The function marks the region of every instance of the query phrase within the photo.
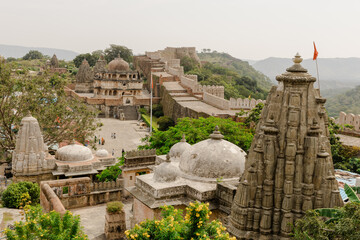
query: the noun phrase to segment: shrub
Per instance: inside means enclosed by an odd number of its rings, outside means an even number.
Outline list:
[[[159,129],[157,130],[164,131],[168,130],[168,128],[174,126],[175,124],[175,123],[172,118],[171,118],[167,116],[163,116],[159,118],[157,122],[159,126]]]
[[[40,239],[67,240],[71,240],[75,239],[84,240],[88,238],[83,232],[80,226],[80,220],[79,216],[73,216],[71,212],[67,211],[62,217],[58,212],[53,211],[43,214],[41,206],[30,206],[28,205],[24,207],[25,221],[15,222],[14,226],[14,230],[8,229],[5,230],[6,239],[10,240],[31,239],[31,240]]]
[[[153,115],[154,116],[158,118],[164,115],[162,105],[158,104],[154,104],[156,105],[153,105],[152,111]]]
[[[115,202],[111,202],[107,203],[107,207],[106,209],[108,213],[118,213],[122,211],[123,207],[123,203],[119,201],[113,201]]]
[[[122,172],[123,171],[119,168],[124,164],[124,157],[121,157],[119,162],[112,166],[109,166],[100,173],[96,175],[98,181],[104,182],[115,181]]]
[[[182,210],[176,209],[172,206],[162,206],[162,220],[147,220],[137,225],[133,229],[125,231],[127,238],[136,240],[153,239],[153,240],[168,239],[177,240],[182,239],[187,240],[194,239],[208,239],[229,240],[233,240],[236,238],[230,238],[229,234],[225,230],[227,229],[222,226],[221,222],[217,220],[209,222],[209,215],[211,214],[207,204],[196,202],[190,204],[187,210],[185,218],[183,219]]]
[[[14,208],[18,208],[23,204],[24,200],[25,198],[25,200],[29,199],[33,205],[37,204],[39,203],[40,191],[39,185],[37,183],[33,183],[25,181],[23,182],[13,183],[9,185],[2,195],[2,200],[3,204],[5,207]]]

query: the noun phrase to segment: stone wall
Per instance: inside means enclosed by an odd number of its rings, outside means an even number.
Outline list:
[[[121,194],[123,186],[123,181],[117,178],[117,181],[100,183],[92,183],[90,177],[83,177],[81,178],[77,178],[60,180],[46,181],[41,182],[40,187],[40,203],[44,210],[48,212],[54,210],[61,213],[65,212],[65,209],[69,209],[82,207],[104,203],[111,201],[119,201],[121,198]]]
[[[227,100],[223,98],[210,94],[206,92],[204,92],[203,95],[203,100],[204,102],[223,110],[229,110],[230,108],[230,102]]]
[[[351,113],[340,112],[339,117],[337,123],[342,126],[346,126],[344,125],[347,124],[354,126],[354,130],[356,131],[360,131],[360,115],[356,115]]]
[[[125,213],[122,209],[122,211],[118,213],[109,213],[107,210],[105,217],[105,235],[107,240],[112,240],[125,239],[126,222],[125,221]]]
[[[163,107],[163,111],[165,115],[170,117],[176,122],[178,118],[188,117],[193,118],[205,117],[204,118],[211,116],[203,112],[198,112],[192,109],[184,107],[179,104],[179,102],[175,101],[168,90],[163,86],[161,86],[161,103]]]
[[[256,105],[260,103],[264,103],[264,105],[266,101],[264,100],[258,99],[258,100],[251,98],[253,99],[244,98],[246,99],[238,98],[239,99],[230,98],[230,108],[233,109],[241,109],[248,110],[253,109]]]

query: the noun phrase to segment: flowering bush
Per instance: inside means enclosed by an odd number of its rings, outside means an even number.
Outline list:
[[[25,181],[23,182],[13,183],[9,185],[5,191],[3,192],[2,199],[3,204],[5,207],[14,208],[19,208],[24,202],[24,198],[25,200],[29,199],[31,200],[30,204],[37,204],[39,203],[40,191],[39,184]]]
[[[67,211],[63,216],[60,216],[60,213],[53,211],[43,214],[41,206],[34,206],[26,205],[21,213],[25,216],[25,221],[15,222],[14,226],[14,230],[7,228],[5,231],[6,238],[9,240],[21,240],[25,239],[30,240],[44,239],[61,240],[71,240],[76,239],[83,240],[88,239],[86,235],[82,232],[80,225],[80,221],[79,216],[73,216],[71,212]]]
[[[127,239],[146,240],[150,239],[159,240],[164,240],[168,239],[179,240],[181,239],[186,240],[208,240],[212,239],[223,240],[234,240],[237,238],[231,238],[227,232],[225,227],[222,226],[221,222],[217,220],[210,222],[209,221],[210,212],[207,204],[196,202],[190,204],[186,211],[185,220],[183,217],[182,210],[176,209],[172,206],[162,206],[162,220],[147,220],[137,225],[132,229],[125,232]]]

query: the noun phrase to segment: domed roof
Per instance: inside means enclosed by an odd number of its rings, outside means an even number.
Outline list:
[[[193,145],[191,150],[187,151],[182,154],[179,166],[181,171],[187,175],[203,178],[222,178],[226,179],[239,177],[243,173],[245,168],[246,154],[243,150],[234,144],[224,140],[217,127],[211,136],[210,134],[210,139],[205,140]]]
[[[96,151],[95,155],[98,157],[108,157],[109,156],[109,152],[105,149],[100,149]]]
[[[190,151],[192,148],[192,146],[186,142],[185,136],[184,134],[181,141],[177,143],[172,146],[169,152],[169,154],[171,161],[179,162],[180,160],[181,155],[186,151]]]
[[[111,61],[108,65],[108,70],[111,71],[130,71],[129,64],[121,58],[119,57]]]
[[[58,149],[55,155],[56,160],[63,161],[69,161],[73,162],[78,161],[85,161],[93,159],[93,157],[92,153],[90,149],[84,146],[75,144],[73,143],[74,144],[67,145]]]
[[[162,163],[155,169],[153,177],[156,182],[170,182],[175,181],[178,175],[178,168],[171,163],[170,161],[170,157],[171,156],[167,155],[167,161]]]

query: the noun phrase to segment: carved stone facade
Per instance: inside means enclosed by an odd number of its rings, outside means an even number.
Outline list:
[[[279,84],[271,89],[257,127],[255,136],[250,149],[245,171],[241,178],[233,203],[230,220],[229,230],[240,239],[285,239],[291,235],[291,225],[309,209],[320,208],[329,208],[343,205],[334,173],[329,140],[328,119],[324,106],[325,99],[321,97],[318,89],[314,89],[313,84],[316,80],[300,64],[302,60],[298,53],[293,60],[295,65],[287,69],[287,72],[276,77]]]
[[[52,179],[52,171],[55,167],[55,161],[54,157],[49,154],[44,143],[42,135],[40,129],[38,121],[33,117],[29,113],[29,115],[23,118],[21,122],[21,126],[17,136],[16,145],[12,158],[12,172],[13,170],[14,181],[26,181],[39,182],[46,179]]]
[[[75,91],[79,93],[92,93],[93,91],[94,74],[91,68],[86,59],[85,58],[79,68],[79,70],[76,76],[76,80]]]

